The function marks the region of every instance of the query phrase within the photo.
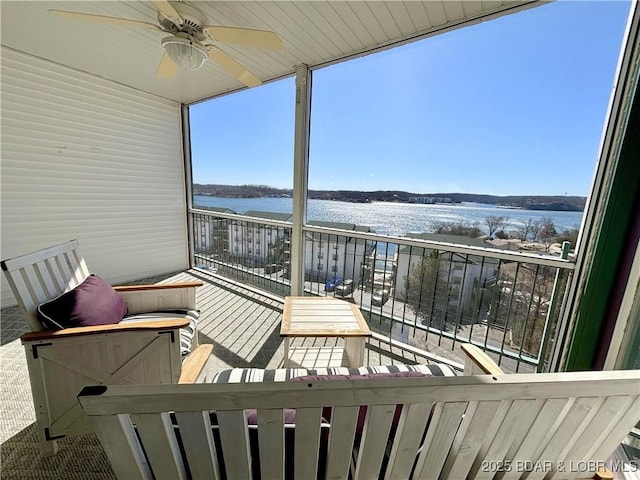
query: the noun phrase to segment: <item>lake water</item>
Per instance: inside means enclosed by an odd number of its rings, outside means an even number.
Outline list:
[[[308,220],[316,220],[352,223],[363,226],[369,226],[376,233],[397,236],[412,232],[432,232],[436,226],[442,223],[465,222],[471,224],[477,222],[480,230],[486,230],[485,218],[489,216],[506,216],[509,220],[506,230],[514,230],[530,219],[537,220],[544,218],[552,218],[558,232],[568,229],[578,228],[582,219],[583,212],[562,212],[500,208],[494,205],[466,202],[458,204],[442,204],[430,205],[382,202],[356,203],[312,199],[308,201],[307,212]],[[227,208],[239,214],[252,210],[286,213],[292,213],[292,198],[232,198],[195,195],[194,200],[195,205]]]

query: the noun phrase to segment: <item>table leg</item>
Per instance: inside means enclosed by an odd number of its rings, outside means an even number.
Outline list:
[[[364,366],[364,354],[366,341],[366,337],[345,337],[345,351],[348,362],[348,367],[359,367]]]
[[[284,342],[284,360],[283,362],[284,368],[290,368],[290,359],[289,355],[290,343],[290,339],[289,337],[285,337]]]

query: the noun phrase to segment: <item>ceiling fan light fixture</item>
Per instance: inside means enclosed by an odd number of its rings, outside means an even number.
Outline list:
[[[174,35],[166,37],[162,40],[162,45],[170,58],[174,64],[184,71],[193,71],[201,68],[208,58],[208,51],[201,45],[192,39],[181,36]]]

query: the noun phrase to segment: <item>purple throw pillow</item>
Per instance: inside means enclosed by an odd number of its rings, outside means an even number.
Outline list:
[[[118,324],[127,313],[127,306],[110,285],[97,275],[92,274],[81,283],[68,292],[62,294],[56,298],[38,306],[37,311],[38,318],[48,329],[61,329],[74,327]]]

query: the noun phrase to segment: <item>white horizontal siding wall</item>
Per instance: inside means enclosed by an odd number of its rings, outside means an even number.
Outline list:
[[[188,264],[185,191],[180,126],[180,105],[174,102],[2,47],[1,52],[1,257],[5,259],[75,238],[79,239],[81,251],[92,271],[115,283],[185,268]],[[4,277],[2,283],[2,306],[10,305],[13,301]]]

